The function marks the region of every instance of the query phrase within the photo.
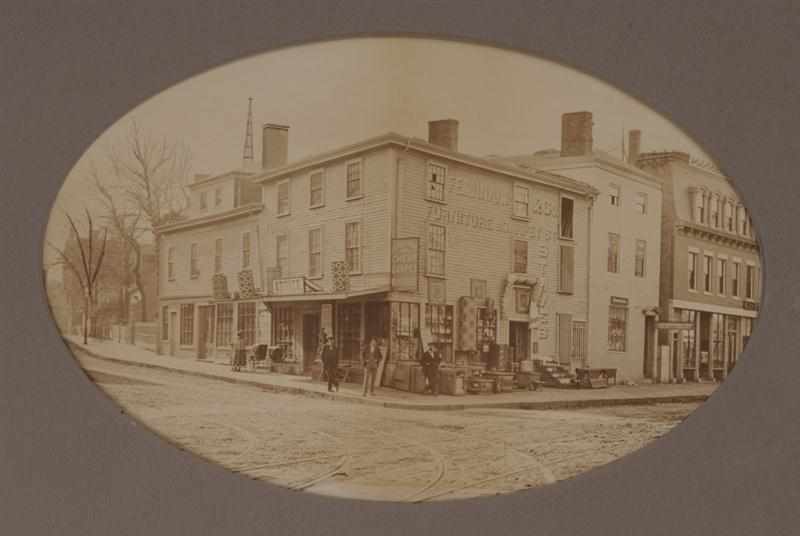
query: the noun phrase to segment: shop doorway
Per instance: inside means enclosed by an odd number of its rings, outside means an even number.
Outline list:
[[[518,363],[528,359],[530,355],[530,332],[528,322],[511,321],[509,327],[509,348],[514,370],[518,369]]]
[[[319,344],[320,318],[319,314],[305,314],[303,317],[303,364],[304,372],[309,373],[313,363],[316,358]]]

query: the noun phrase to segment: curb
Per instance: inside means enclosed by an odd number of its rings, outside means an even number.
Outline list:
[[[681,403],[704,402],[713,394],[688,395],[649,396],[638,398],[618,398],[548,401],[489,402],[473,404],[420,404],[391,401],[380,401],[364,397],[319,392],[302,388],[264,383],[243,378],[231,378],[210,373],[173,368],[166,365],[159,365],[126,360],[107,356],[99,353],[90,348],[65,339],[65,343],[73,351],[78,350],[98,359],[118,364],[165,371],[235,384],[240,384],[258,388],[265,391],[284,394],[293,394],[316,398],[395,409],[434,411],[457,411],[469,409],[507,409],[552,410],[574,409],[629,405],[650,405],[664,403]]]

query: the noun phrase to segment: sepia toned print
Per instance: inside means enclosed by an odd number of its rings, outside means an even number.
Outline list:
[[[129,412],[166,439],[241,474],[296,489],[348,498],[420,502],[511,492],[562,480],[625,455],[667,432],[703,401],[733,370],[755,326],[761,292],[760,254],[751,220],[731,181],[679,130],[629,97],[587,76],[531,57],[476,45],[419,39],[381,38],[320,43],[273,52],[217,69],[168,90],[134,110],[101,136],[68,176],[51,215],[45,246],[46,284],[55,321],[87,375]]]

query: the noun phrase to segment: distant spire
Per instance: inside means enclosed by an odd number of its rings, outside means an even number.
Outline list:
[[[247,170],[254,168],[253,136],[252,96],[251,98],[250,96],[248,106],[248,115],[247,119],[243,153],[243,168]]]

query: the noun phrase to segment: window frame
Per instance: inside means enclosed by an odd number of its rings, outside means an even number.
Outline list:
[[[201,211],[205,211],[208,209],[207,196],[207,191],[203,191],[199,192],[199,210]]]
[[[636,192],[634,196],[634,209],[638,214],[642,215],[646,215],[648,211],[648,197],[647,193],[643,192]]]
[[[325,190],[326,182],[325,168],[319,168],[311,171],[309,174],[309,209],[316,209],[325,206],[325,200],[326,194]],[[313,183],[315,175],[320,177],[320,184],[318,189],[320,193],[320,201],[315,204],[313,198],[315,190]]]
[[[214,203],[215,208],[220,206],[222,203],[222,188],[217,187],[219,188],[215,188],[214,193]]]
[[[629,307],[627,306],[610,304],[608,311],[608,351],[613,352],[623,353],[627,351],[627,330],[629,318]],[[613,314],[614,310],[622,312],[622,323],[621,348],[620,348],[612,343],[612,328],[613,330],[612,323],[615,320],[619,321],[618,317],[615,319]]]
[[[426,275],[436,277],[445,277],[446,273],[447,231],[446,226],[434,223],[430,223],[427,225],[426,248]],[[433,247],[432,232],[434,228],[441,230],[442,241],[442,248],[437,248]],[[431,261],[432,253],[436,255],[441,254],[441,273],[432,270],[433,262]]]
[[[349,275],[358,275],[363,273],[363,263],[364,235],[363,237],[364,226],[362,220],[353,220],[345,222],[344,236],[345,262],[347,266]],[[358,245],[354,246],[348,245],[348,228],[353,225],[357,226],[358,234]],[[358,267],[354,270],[349,260],[349,255],[351,250],[356,250],[358,253]]]
[[[223,267],[224,245],[224,238],[220,237],[216,237],[214,244],[214,275],[218,274],[223,273]]]
[[[575,246],[571,244],[560,244],[559,249],[558,287],[558,293],[563,294],[574,294],[575,284]],[[564,252],[568,250],[571,251],[571,265],[569,271],[570,272],[568,281],[567,279],[566,269],[564,259]],[[569,286],[564,284],[568,282]]]
[[[281,217],[287,216],[291,214],[291,196],[290,179],[285,179],[280,181],[276,185],[276,216]],[[286,188],[286,202],[285,211],[281,212],[281,190],[282,186]]]
[[[180,323],[179,346],[184,347],[193,347],[194,343],[195,327],[194,329],[195,313],[195,303],[185,303],[180,305]],[[191,314],[186,315],[186,311],[191,311]],[[188,317],[190,321],[186,321]],[[185,342],[188,338],[189,342]]]
[[[611,206],[620,207],[621,205],[621,188],[618,184],[612,183],[609,186],[609,200]],[[616,195],[613,194],[616,192]]]
[[[708,253],[703,253],[703,272],[704,280],[703,292],[709,294],[713,294],[713,278],[714,256]]]
[[[643,239],[636,239],[635,244],[634,267],[634,277],[645,278],[647,273],[647,241]],[[641,264],[641,272],[639,269]]]
[[[275,265],[280,272],[280,277],[284,278],[288,277],[290,269],[289,264],[290,258],[289,233],[282,233],[275,236]],[[281,257],[281,246],[282,240],[285,244],[285,256]],[[283,259],[285,259],[285,274],[281,260]]]
[[[721,296],[726,296],[728,291],[727,286],[727,276],[728,278],[727,269],[728,261],[726,257],[722,257],[718,256],[716,259],[716,272],[715,277],[717,281],[716,289],[716,293]]]
[[[696,251],[689,251],[687,256],[690,264],[691,265],[688,272],[688,290],[695,292],[698,290],[698,281],[699,261],[700,253]]]
[[[426,198],[427,200],[439,203],[446,203],[447,201],[446,197],[447,181],[449,171],[447,165],[433,160],[428,160],[426,167]],[[439,168],[443,170],[443,179],[440,183],[431,181],[433,175],[431,170],[435,167]],[[441,198],[437,198],[433,193],[434,189],[430,186],[434,184],[441,184]]]
[[[575,226],[574,222],[575,216],[575,198],[561,193],[559,203],[559,238],[563,240],[574,240],[575,230]],[[564,233],[564,202],[565,200],[569,201],[571,205],[570,227],[570,231],[569,235]]]
[[[189,269],[190,275],[190,279],[197,279],[200,277],[199,254],[199,243],[195,242],[190,244]]]
[[[175,281],[175,254],[176,246],[169,246],[167,249],[167,277],[168,281]]]
[[[243,231],[241,235],[241,270],[246,270],[251,268],[252,262],[252,237],[250,231]]]
[[[527,314],[529,313],[532,297],[532,289],[527,286],[522,286],[517,285],[513,286],[513,293],[514,311],[518,314]]]
[[[607,273],[620,274],[621,245],[621,235],[617,233],[608,232],[608,248],[607,269]],[[616,237],[616,241],[612,240],[612,237]],[[612,250],[612,245],[617,246]],[[613,270],[612,267],[612,261],[613,263]]]
[[[741,261],[733,259],[731,263],[732,270],[730,276],[730,294],[732,297],[739,298],[740,296],[740,288],[742,272],[741,267],[742,264]]]
[[[530,245],[528,240],[524,240],[516,238],[512,238],[512,273],[517,274],[527,274],[529,267]],[[520,245],[524,245],[524,266],[518,264],[518,254],[517,247]]]
[[[364,197],[364,171],[363,158],[357,158],[346,161],[344,165],[345,193],[345,200],[348,201],[360,199]],[[357,193],[353,194],[350,193],[349,188],[350,183],[349,170],[352,165],[357,165],[359,170],[359,175],[358,182],[359,188]]]
[[[512,219],[527,221],[530,219],[531,209],[531,190],[530,186],[519,181],[515,181],[512,185]],[[517,207],[518,203],[524,203],[517,200],[517,191],[524,191],[526,199],[524,200],[525,211],[524,215],[517,213]]]
[[[236,332],[244,331],[243,343],[247,346],[252,346],[256,340],[256,329],[257,307],[255,301],[243,301],[237,302],[236,313]]]
[[[215,335],[215,340],[214,344],[218,348],[228,347],[232,344],[233,338],[234,302],[222,302],[216,304]]]
[[[308,242],[308,260],[307,277],[310,279],[318,279],[323,278],[324,274],[323,243],[323,233],[322,226],[316,226],[309,229],[307,234]],[[313,243],[312,238],[312,233],[318,233],[318,251],[312,251],[312,247]],[[312,273],[312,264],[313,266],[312,257],[314,255],[318,255],[318,273]]]

